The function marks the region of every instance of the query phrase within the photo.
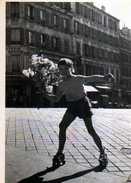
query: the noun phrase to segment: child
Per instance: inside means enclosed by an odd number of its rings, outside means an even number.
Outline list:
[[[92,124],[92,112],[91,112],[89,100],[86,95],[84,91],[83,85],[84,83],[95,82],[105,82],[109,80],[107,79],[113,79],[113,78],[112,74],[107,74],[106,76],[98,75],[87,76],[79,75],[74,75],[72,72],[73,64],[71,60],[66,58],[61,58],[58,64],[59,71],[63,78],[63,79],[59,84],[58,90],[56,95],[55,97],[55,101],[59,101],[62,96],[65,95],[67,102],[67,109],[59,126],[59,145],[58,150],[56,154],[53,159],[53,167],[59,167],[59,166],[64,164],[65,162],[65,158],[63,152],[64,147],[66,139],[66,132],[67,128],[72,122],[76,117],[82,118],[89,133],[92,137],[100,152],[99,163],[100,161],[100,166],[105,167],[106,167],[107,163],[108,163],[107,158],[107,156],[102,145],[101,139],[100,138],[96,132]]]

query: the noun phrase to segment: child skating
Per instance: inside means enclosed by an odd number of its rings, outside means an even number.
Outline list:
[[[70,124],[74,121],[76,117],[82,118],[83,119],[88,132],[92,137],[94,141],[100,152],[99,160],[100,166],[104,167],[105,168],[106,167],[108,162],[107,157],[107,155],[103,146],[100,138],[96,132],[93,126],[92,121],[92,112],[90,106],[89,100],[84,90],[83,84],[85,84],[93,82],[107,82],[109,78],[110,79],[114,79],[112,74],[108,74],[104,76],[100,75],[82,76],[84,75],[75,75],[72,73],[73,63],[70,59],[65,58],[61,58],[58,64],[59,71],[63,78],[63,79],[59,84],[58,90],[56,95],[55,98],[49,98],[52,100],[59,101],[62,96],[65,95],[67,103],[67,109],[59,125],[59,145],[58,150],[56,154],[53,159],[53,167],[58,167],[64,164],[65,164],[65,157],[63,153],[64,146],[66,141],[66,131]]]

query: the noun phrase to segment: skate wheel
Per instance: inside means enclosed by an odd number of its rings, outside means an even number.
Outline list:
[[[106,168],[108,163],[108,161],[106,160],[102,160],[104,161],[98,161],[100,162],[100,166],[104,168]]]
[[[61,166],[65,164],[65,161],[61,162],[60,163]]]

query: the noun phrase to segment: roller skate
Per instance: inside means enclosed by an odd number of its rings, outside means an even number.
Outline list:
[[[102,154],[101,152],[99,159],[99,163],[100,167],[104,168],[103,169],[107,167],[108,162],[107,155],[104,151]]]
[[[53,158],[53,167],[56,168],[57,168],[64,165],[65,163],[65,157],[63,153],[59,153],[61,154],[56,154]]]

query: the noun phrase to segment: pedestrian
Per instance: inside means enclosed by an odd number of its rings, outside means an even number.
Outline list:
[[[94,141],[100,152],[99,160],[100,166],[105,167],[106,167],[108,162],[107,158],[107,154],[105,153],[105,149],[103,146],[100,138],[96,132],[93,126],[92,121],[92,115],[91,106],[89,100],[84,91],[83,83],[100,82],[107,82],[109,78],[110,79],[114,79],[113,75],[112,74],[108,74],[104,76],[102,75],[90,75],[92,76],[77,75],[73,74],[72,70],[73,70],[73,61],[67,58],[61,58],[58,64],[59,71],[62,76],[62,81],[60,81],[56,95],[56,96],[49,97],[50,100],[59,101],[62,96],[65,95],[67,103],[67,109],[59,125],[59,145],[58,150],[56,154],[53,158],[53,167],[58,167],[64,164],[65,162],[65,157],[63,153],[64,147],[66,140],[66,131],[70,124],[74,121],[76,117],[82,118],[89,133],[92,137]]]

